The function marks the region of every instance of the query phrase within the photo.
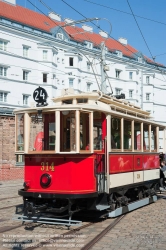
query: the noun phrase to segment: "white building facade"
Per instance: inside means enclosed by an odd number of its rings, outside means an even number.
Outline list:
[[[82,92],[98,90],[101,88],[101,49],[87,35],[83,42],[73,38],[65,28],[60,27],[62,22],[61,17],[50,12],[49,17],[57,24],[48,31],[35,25],[35,21],[32,25],[20,21],[15,17],[10,18],[1,10],[0,21],[0,109],[6,110],[34,105],[33,94],[34,90],[40,86],[46,89],[49,97],[47,102],[51,103],[52,98],[61,94],[62,89],[70,89],[70,91]],[[106,78],[107,92],[110,93],[112,86],[113,95],[125,94],[125,99],[150,112],[153,120],[166,124],[166,103],[165,99],[166,91],[166,87],[164,84],[166,80],[166,67],[155,63],[145,58],[140,52],[133,53],[133,56],[127,56],[121,51],[115,48],[111,50],[107,48],[107,38],[104,32],[100,32],[101,41],[105,41],[106,50],[105,61],[107,67]],[[19,8],[16,4],[15,0],[9,0],[4,2],[0,0],[0,5],[12,8]],[[92,37],[93,33],[93,29],[84,24],[82,28]],[[118,43],[122,43],[122,46],[127,46],[127,40],[121,38]],[[38,18],[37,13],[28,10]],[[69,22],[68,18],[62,23]],[[26,13],[27,9],[21,7]],[[47,27],[50,24],[45,21]]]

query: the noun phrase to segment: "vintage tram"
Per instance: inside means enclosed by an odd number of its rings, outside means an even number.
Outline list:
[[[149,113],[132,104],[125,100],[119,100],[113,97],[108,96],[98,91],[87,93],[74,94],[65,89],[61,97],[53,98],[53,102],[50,106],[43,103],[30,108],[15,110],[16,122],[16,154],[19,156],[24,155],[25,161],[25,165],[24,188],[17,192],[23,197],[24,207],[24,216],[31,217],[39,213],[50,213],[59,218],[71,217],[74,213],[80,211],[105,211],[111,216],[116,216],[139,207],[147,204],[155,200],[155,193],[158,188],[159,176],[159,137],[163,138],[163,152],[165,149],[165,126],[152,121]],[[39,95],[43,96],[42,90],[40,90]]]

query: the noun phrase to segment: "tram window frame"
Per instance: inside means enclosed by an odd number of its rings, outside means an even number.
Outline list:
[[[111,150],[114,151],[122,151],[122,118],[121,118],[117,116],[113,116],[112,114],[111,119],[111,136],[110,134],[111,138]],[[113,134],[117,134],[116,136]],[[120,136],[120,141],[119,139]],[[120,125],[120,127],[118,126]],[[114,144],[115,142],[115,146]],[[118,128],[119,127],[119,130]]]
[[[79,135],[80,135],[79,138],[80,138],[79,141],[79,152],[82,153],[91,153],[92,147],[92,112],[83,111],[79,111],[79,129],[78,127]],[[85,124],[85,120],[83,121],[81,121],[81,114],[87,115],[86,114],[90,117],[87,119],[89,119],[88,123],[86,122]],[[84,125],[81,124],[81,122],[84,122]],[[89,140],[87,139],[89,136]],[[88,132],[87,130],[88,127]],[[85,133],[86,130],[86,135]],[[82,130],[81,128],[82,126]]]
[[[142,149],[142,135],[141,137],[142,131],[142,122],[137,120],[134,120],[134,151],[140,151],[141,153]],[[141,126],[138,128],[140,128],[139,130],[135,129],[139,126]],[[139,132],[139,134],[135,134],[135,132]]]
[[[133,132],[132,125],[132,120],[124,118],[123,121],[123,150],[126,151],[132,151],[133,147],[133,143],[132,136]],[[126,131],[125,123],[127,122],[131,123],[129,124],[130,126],[130,131],[127,129]],[[131,142],[131,146],[130,144]],[[126,148],[127,147],[129,148]]]
[[[59,145],[60,143],[60,147],[59,151],[62,153],[63,152],[71,153],[69,152],[76,153],[77,153],[77,143],[78,145],[77,138],[77,118],[77,111],[75,110],[63,110],[65,111],[60,111],[60,135],[59,139],[60,139]]]
[[[151,126],[150,141],[151,139],[150,148],[151,152],[157,152],[157,126],[156,126],[152,124]],[[152,138],[152,132],[154,132],[153,136],[154,134],[154,141]],[[154,143],[154,148],[152,148],[153,146]]]
[[[150,138],[150,133],[151,135],[150,131],[150,127],[151,125],[145,122],[143,122],[143,151],[146,152],[148,151],[149,153],[150,149],[150,143],[151,145]],[[147,132],[147,139],[145,136],[145,132]],[[145,129],[147,125],[147,129],[145,131],[144,127]]]
[[[98,152],[98,150],[102,151],[102,112],[96,111],[93,114],[93,146],[93,150],[97,150]],[[95,125],[96,123],[96,126],[94,126]],[[96,132],[95,130],[96,127]]]
[[[40,115],[39,112],[33,112],[29,113],[29,136],[28,149],[28,153],[46,153],[44,152],[55,153],[56,151],[56,115],[55,111],[47,112],[42,112]],[[36,138],[31,140],[31,138],[35,138],[34,137],[31,133],[33,132],[31,128],[32,125],[34,129],[35,127],[35,123],[31,123],[31,120],[32,116],[35,116],[36,121],[36,125],[39,122],[41,122],[40,126],[36,131],[34,130],[35,137]],[[55,140],[53,144],[52,140],[50,143],[50,137],[53,136]],[[53,128],[54,130],[51,130],[50,124],[54,124]],[[51,144],[51,147],[54,143],[54,149],[49,149]],[[51,131],[53,131],[54,135],[50,135],[51,133]],[[49,118],[47,117],[49,114]],[[37,131],[39,129],[38,133]],[[41,136],[45,135],[44,136],[44,137]],[[42,119],[42,123],[41,121]],[[45,122],[46,120],[46,124]],[[37,151],[36,149],[37,147]]]

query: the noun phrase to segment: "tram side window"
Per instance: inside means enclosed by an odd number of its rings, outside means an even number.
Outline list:
[[[16,151],[24,151],[24,114],[20,114],[16,116],[16,139],[17,137]]]
[[[139,122],[134,122],[134,150],[141,150],[141,123]]]
[[[121,120],[120,118],[112,117],[111,118],[111,148],[114,149],[121,149]]]
[[[147,124],[143,124],[143,150],[149,150],[149,139],[150,141],[149,134],[149,125]]]
[[[90,126],[90,114],[88,113],[80,112],[80,150],[90,150],[90,128],[89,130]]]
[[[132,121],[124,120],[123,135],[124,133],[124,149],[131,150],[132,148],[131,132],[131,122]]]
[[[42,114],[34,113],[30,115],[30,135],[29,150],[32,151],[54,150],[55,150],[56,135],[55,128],[55,114],[53,111],[52,113]]]
[[[75,111],[71,111],[65,110],[67,111],[61,111],[60,118],[60,150],[61,152],[65,151],[67,152],[72,151],[76,151],[76,115]]]
[[[102,120],[101,112],[94,112],[93,119],[93,140],[94,150],[102,150],[102,122],[101,118]]]
[[[156,136],[156,127],[155,126],[151,126],[151,150],[157,150],[157,146],[156,139],[157,139]]]

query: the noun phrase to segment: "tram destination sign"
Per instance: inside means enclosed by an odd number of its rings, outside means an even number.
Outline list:
[[[33,94],[33,98],[35,102],[37,102],[36,106],[38,107],[41,106],[46,106],[48,105],[47,100],[48,96],[47,91],[43,88],[39,86],[38,88],[34,90]]]

